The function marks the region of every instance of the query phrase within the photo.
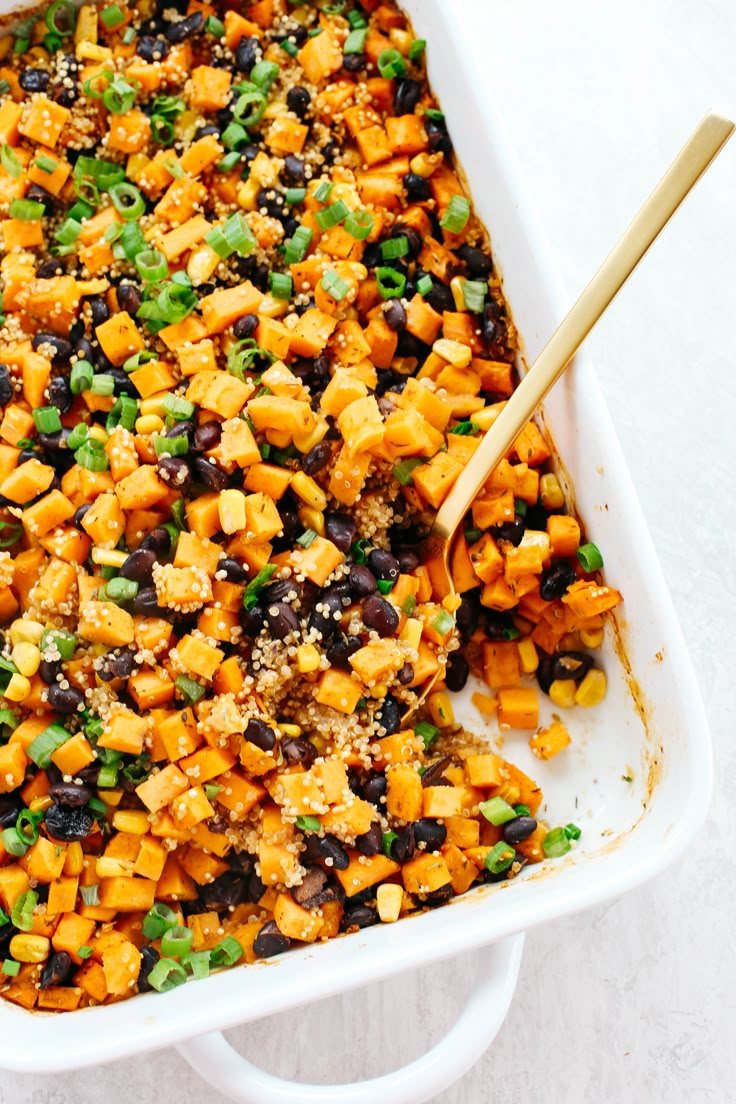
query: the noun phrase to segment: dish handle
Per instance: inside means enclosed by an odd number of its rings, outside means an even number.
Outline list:
[[[265,1072],[238,1054],[219,1031],[177,1044],[179,1053],[205,1081],[222,1094],[238,1104],[376,1104],[420,1104],[451,1086],[471,1068],[494,1039],[505,1018],[515,990],[525,937],[522,933],[494,944],[480,953],[477,980],[456,1022],[444,1037],[427,1053],[405,1066],[386,1075],[360,1082],[335,1085],[310,1084],[288,1081]]]

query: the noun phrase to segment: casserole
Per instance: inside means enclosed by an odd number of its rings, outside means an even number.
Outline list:
[[[624,589],[627,601],[605,655],[611,690],[606,705],[587,727],[564,767],[550,766],[540,775],[552,817],[570,818],[572,794],[578,797],[584,836],[577,852],[556,867],[554,879],[546,871],[526,876],[509,892],[480,890],[439,913],[428,914],[396,928],[375,930],[332,945],[296,952],[281,961],[249,971],[246,987],[238,971],[210,978],[206,1008],[203,990],[184,989],[178,996],[152,996],[104,1010],[85,1011],[86,1032],[78,1033],[76,1022],[26,1015],[16,1009],[1,1008],[7,1050],[0,1059],[9,1068],[42,1070],[90,1064],[238,1021],[313,999],[446,954],[451,930],[454,950],[478,946],[618,893],[648,877],[677,855],[705,810],[709,780],[709,753],[702,712],[682,645],[644,527],[590,369],[581,357],[575,371],[546,404],[545,418],[575,488],[577,508],[591,537],[605,548],[608,580]],[[445,4],[407,4],[416,32],[429,40],[430,76],[444,108],[481,217],[490,230],[505,290],[531,360],[561,313],[548,291],[555,286],[525,207],[521,206],[511,160],[493,115],[472,100],[473,76],[461,62],[461,41]],[[461,717],[472,730],[479,722],[469,707]],[[510,756],[524,769],[530,764],[515,746]],[[444,42],[442,57],[433,56],[432,43]],[[488,145],[477,146],[480,134],[489,134]],[[632,773],[633,783],[623,783],[621,775]],[[83,1054],[77,1035],[84,1034]]]

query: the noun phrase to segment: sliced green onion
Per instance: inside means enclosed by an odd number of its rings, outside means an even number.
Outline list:
[[[165,903],[157,901],[149,910],[143,920],[142,933],[146,939],[153,940],[161,938],[163,934],[178,925],[178,915]]]
[[[344,55],[363,54],[365,49],[366,40],[369,32],[367,27],[361,27],[353,30],[349,33],[345,41],[343,49]]]
[[[96,211],[93,206],[80,198],[67,212],[68,218],[81,223],[85,219],[92,217]]]
[[[197,952],[190,952],[180,958],[181,965],[190,970],[194,979],[199,980],[209,976],[210,970],[210,952],[206,951],[199,951]]]
[[[225,24],[218,18],[214,16],[208,16],[205,22],[205,32],[211,34],[218,38],[222,38],[225,33]]]
[[[4,959],[0,968],[3,974],[10,977],[14,977],[18,976],[20,968],[20,962],[10,959]]]
[[[167,393],[164,397],[161,404],[163,409],[166,413],[177,421],[182,421],[191,418],[195,412],[196,408],[194,404],[188,400],[178,395]]]
[[[263,92],[267,93],[281,72],[280,66],[274,62],[262,60],[256,63],[253,67],[250,74],[250,82]]]
[[[5,726],[10,727],[13,731],[18,725],[19,721],[13,711],[7,708],[0,709],[0,726]],[[0,918],[0,927],[4,921]],[[0,913],[2,913],[2,909],[0,909]]]
[[[398,837],[398,833],[391,830],[382,834],[382,843],[381,848],[384,855],[388,858],[392,858],[391,849],[393,843]]]
[[[517,817],[522,817],[520,816],[530,817],[531,813],[530,808],[525,804],[518,804],[514,806],[514,811]]]
[[[415,734],[423,740],[425,746],[425,750],[429,750],[438,738],[441,730],[437,727],[426,721],[421,721],[414,725]]]
[[[402,296],[406,288],[406,277],[402,274],[389,267],[379,267],[376,271],[376,280],[379,292],[383,299],[397,298]]]
[[[542,841],[542,848],[546,856],[551,858],[562,856],[571,850],[571,844],[564,827],[557,827],[548,832]]]
[[[32,761],[43,770],[49,767],[51,760],[51,755],[71,738],[71,733],[59,723],[54,722],[41,732],[30,744],[27,749],[27,754]]]
[[[97,780],[97,784],[98,788],[114,788],[117,784],[119,769],[119,763],[106,764],[101,767],[98,773]]]
[[[173,437],[166,437],[158,436],[154,437],[154,448],[157,456],[166,455],[174,457],[187,455],[189,451],[189,446],[186,434]]]
[[[509,642],[518,639],[520,635],[520,631],[514,626],[506,626],[501,631],[502,639]]]
[[[130,221],[124,225],[120,235],[119,242],[126,257],[129,261],[134,262],[139,253],[150,249],[139,223],[136,221]]]
[[[98,595],[101,601],[108,600],[117,603],[129,601],[135,598],[138,592],[139,587],[137,582],[123,577],[117,577],[108,581],[100,590]]]
[[[323,275],[320,282],[321,288],[336,301],[339,302],[343,299],[349,290],[349,285],[339,277],[336,272],[330,270]]]
[[[82,944],[77,950],[77,956],[85,960],[91,957],[93,953],[93,949],[90,945]]]
[[[577,558],[586,573],[590,573],[599,570],[603,567],[603,559],[599,550],[595,544],[589,542],[579,547],[576,552]]]
[[[366,538],[361,538],[353,544],[351,548],[352,557],[355,564],[362,564],[366,563],[368,550],[372,547],[370,541]]]
[[[85,360],[79,360],[73,366],[70,375],[70,389],[73,395],[78,395],[90,388],[94,374],[94,370],[92,364]]]
[[[127,79],[118,78],[104,90],[102,98],[104,106],[112,113],[121,115],[131,111],[136,101],[138,82],[132,83]]]
[[[107,161],[103,159],[92,158],[81,154],[77,159],[74,168],[74,179],[88,178],[94,181],[100,191],[108,191],[115,184],[119,183],[124,179],[125,171],[123,167],[114,162]]]
[[[227,259],[234,251],[228,242],[221,227],[215,227],[207,233],[204,240],[217,255],[222,259]]]
[[[14,197],[11,201],[9,207],[9,217],[23,221],[39,221],[44,215],[45,208],[42,202]]]
[[[62,48],[63,42],[62,38],[57,34],[48,32],[43,38],[43,45],[51,55],[53,55]]]
[[[150,117],[151,133],[153,141],[161,145],[167,145],[174,139],[175,133],[173,123],[168,119],[160,115],[154,114]]]
[[[39,839],[39,832],[38,825],[44,817],[44,811],[33,812],[28,809],[22,809],[16,821],[15,829],[21,839],[30,847]]]
[[[23,530],[23,525],[16,525],[5,522],[0,522],[0,549],[7,549],[16,543],[22,534]]]
[[[484,802],[480,803],[479,809],[483,816],[494,826],[499,826],[507,822],[516,818],[516,813],[513,807],[500,797],[494,797]]]
[[[464,196],[455,194],[451,198],[449,203],[445,211],[440,220],[440,226],[452,233],[457,234],[461,233],[467,224],[470,213],[470,204],[468,199]]]
[[[161,939],[161,951],[163,955],[177,957],[190,951],[193,939],[193,931],[186,927],[177,924],[173,927],[165,931]]]
[[[233,936],[226,936],[210,953],[210,961],[213,966],[231,966],[243,956],[244,952],[240,943]]]
[[[207,797],[210,801],[214,801],[217,797],[224,787],[213,783],[205,783],[203,788]]]
[[[104,374],[93,375],[90,391],[94,394],[107,397],[113,394],[115,382],[112,376]]]
[[[356,240],[366,240],[374,228],[374,220],[372,215],[367,211],[363,210],[359,210],[350,213],[346,219],[344,225],[346,231]]]
[[[15,827],[10,827],[3,830],[0,836],[0,840],[5,851],[9,854],[15,857],[20,857],[26,854],[29,846],[21,837],[18,831]]]
[[[416,285],[418,293],[423,297],[426,297],[431,291],[433,287],[433,281],[431,275],[425,274],[418,280]]]
[[[240,124],[236,122],[231,122],[222,133],[221,140],[226,149],[231,150],[237,149],[248,141],[249,136],[247,130]]]
[[[0,95],[7,95],[11,90],[10,84],[5,78],[0,81]]]
[[[27,932],[31,931],[33,926],[33,913],[38,901],[38,894],[32,890],[27,890],[19,895],[12,906],[11,915],[12,922],[20,931]]]
[[[426,116],[430,119],[434,121],[440,121],[444,120],[445,116],[443,112],[435,108],[430,108],[425,111]]]
[[[524,499],[514,498],[514,508],[515,514],[522,518],[526,517],[527,511],[527,504]]]
[[[264,92],[253,85],[252,88],[242,93],[233,108],[233,114],[236,121],[245,127],[254,126],[261,121],[267,105],[267,100]]]
[[[300,225],[286,245],[284,256],[285,262],[290,265],[297,263],[304,259],[307,253],[313,237],[313,229]]]
[[[569,823],[564,828],[565,835],[571,840],[579,840],[582,834],[582,829],[573,823]]]
[[[123,43],[127,45],[131,44],[135,40],[136,36],[136,30],[132,27],[127,27],[123,35]]]
[[[395,580],[383,580],[379,579],[376,583],[378,591],[384,596],[389,594],[395,584]]]
[[[305,187],[288,188],[285,194],[285,202],[289,205],[296,205],[301,203],[305,200],[307,192]]]
[[[515,860],[515,849],[505,842],[498,842],[485,857],[484,864],[491,874],[499,874],[509,869]]]
[[[45,630],[42,636],[40,649],[47,659],[54,659],[58,656],[62,660],[69,660],[73,658],[76,647],[76,637],[72,634],[59,629]]]
[[[328,181],[322,181],[315,190],[314,195],[314,199],[322,203],[326,202],[332,191],[334,185]]]
[[[408,56],[411,61],[415,61],[422,56],[426,48],[427,43],[426,40],[420,39],[415,39],[410,44]]]
[[[488,292],[488,284],[481,281],[473,281],[463,280],[462,285],[463,297],[466,310],[475,313],[482,313],[485,303],[485,298]]]
[[[314,529],[308,528],[305,531],[296,541],[302,548],[307,549],[314,543],[318,535]]]
[[[109,466],[108,458],[103,449],[94,447],[92,438],[74,453],[76,462],[81,466],[90,471],[99,472],[108,470]],[[94,443],[99,445],[99,441]]]
[[[105,69],[89,78],[83,82],[83,94],[87,97],[95,99],[102,99],[105,90],[109,87],[110,83],[114,78],[114,74],[110,69]],[[98,91],[97,84],[103,80],[105,84],[102,90]]]
[[[415,609],[417,604],[417,600],[415,595],[410,595],[402,602],[401,611],[405,616],[411,616]]]
[[[152,107],[152,112],[165,118],[175,120],[186,108],[186,101],[179,97],[171,95],[162,94],[155,97]]]
[[[245,216],[242,212],[236,212],[229,217],[224,225],[223,230],[225,237],[232,248],[241,256],[246,256],[256,248],[257,243]]]
[[[241,154],[236,151],[232,151],[224,156],[216,165],[217,171],[225,173],[233,170],[238,165],[241,160]]]
[[[71,245],[77,240],[82,230],[82,224],[71,218],[66,218],[59,227],[54,236],[57,241],[66,246]]]
[[[185,176],[185,172],[175,157],[165,159],[164,164],[168,172],[176,179],[182,180]]]
[[[390,48],[382,51],[379,55],[377,61],[377,65],[381,76],[386,79],[397,78],[403,78],[406,74],[406,65],[402,56],[397,49]]]
[[[380,245],[381,255],[384,260],[390,260],[397,259],[409,253],[409,245],[408,238],[404,235],[384,241]]]
[[[165,279],[169,273],[167,258],[157,249],[149,248],[138,253],[135,258],[135,264],[139,274],[145,283],[157,283]]]
[[[288,54],[292,58],[297,56],[298,52],[298,46],[288,38],[281,41],[279,44],[282,50]]]
[[[171,958],[161,958],[149,973],[148,978],[149,985],[158,992],[167,992],[185,983],[188,978],[184,967]]]
[[[293,281],[290,275],[281,273],[271,272],[269,275],[269,285],[271,293],[274,298],[287,301],[291,299],[293,291]]]
[[[315,219],[322,230],[327,230],[341,223],[351,212],[343,200],[339,200],[329,207],[316,213]]]
[[[196,703],[205,693],[205,688],[200,684],[184,675],[179,675],[175,681],[175,689],[191,704]]]
[[[318,832],[321,828],[321,822],[318,817],[308,816],[298,816],[296,819],[296,827],[300,830],[306,832]]]
[[[458,423],[453,427],[449,429],[449,433],[454,435],[463,436],[475,435],[480,432],[479,428],[469,420],[465,420]]]
[[[361,11],[354,9],[346,13],[346,17],[352,29],[359,29],[367,26],[366,18]]]
[[[323,12],[328,15],[334,15],[341,14],[345,9],[347,5],[347,0],[331,0],[331,2],[323,4],[322,9]]]
[[[102,10],[99,14],[100,19],[108,29],[112,29],[117,26],[125,20],[125,15],[117,4],[114,4]]]
[[[11,146],[7,143],[3,143],[0,149],[0,161],[3,167],[10,176],[14,178],[20,177],[22,170],[21,164]]]
[[[262,589],[270,580],[276,570],[276,565],[268,564],[257,573],[257,575],[246,586],[243,597],[243,605],[246,610],[252,609],[257,603],[259,594]]]
[[[69,0],[56,0],[45,13],[45,23],[50,32],[54,33],[63,38],[72,34],[76,25],[77,14],[75,5]]]
[[[141,193],[138,188],[131,184],[124,182],[110,188],[109,193],[114,206],[126,222],[139,218],[145,212],[145,202]]]
[[[146,363],[157,359],[156,353],[148,350],[143,350],[133,355],[124,362],[123,367],[126,372],[130,373],[136,370]]]
[[[455,623],[453,616],[443,608],[435,617],[430,624],[440,636],[445,636],[451,631]]]
[[[42,407],[33,411],[33,418],[36,428],[39,433],[52,434],[59,432],[62,428],[59,409],[53,405],[49,407]]]
[[[14,44],[14,54],[19,55],[25,54],[30,47],[30,39],[23,37],[16,37]]]
[[[413,480],[413,473],[416,468],[426,463],[426,460],[419,458],[408,458],[399,461],[395,464],[392,470],[394,477],[404,486],[408,486],[412,484]]]

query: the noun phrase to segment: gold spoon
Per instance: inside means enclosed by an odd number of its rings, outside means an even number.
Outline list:
[[[435,596],[440,599],[455,593],[448,561],[454,536],[478,493],[616,295],[671,217],[733,133],[734,122],[710,112],[701,122],[530,368],[483,439],[437,513],[433,526],[422,548],[422,558],[429,571]],[[421,705],[442,672],[442,668],[426,685],[411,714]]]

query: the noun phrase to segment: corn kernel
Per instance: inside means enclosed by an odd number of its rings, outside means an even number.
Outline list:
[[[89,433],[89,437],[100,441],[103,445],[107,443],[109,437],[103,426],[97,424],[90,426]]]
[[[126,175],[129,179],[134,180],[136,176],[142,172],[150,163],[150,159],[147,154],[138,152],[130,154],[126,163]],[[140,4],[138,8],[140,15]]]
[[[439,691],[430,695],[427,700],[429,710],[433,723],[440,728],[445,728],[453,725],[455,720],[453,707],[448,694],[444,691]]]
[[[205,242],[191,251],[187,265],[187,274],[195,287],[208,281],[212,276],[221,262],[221,257]]]
[[[31,691],[31,684],[28,678],[21,674],[17,673],[13,673],[9,683],[3,695],[7,700],[15,702],[22,702],[28,697]]]
[[[53,798],[48,795],[34,797],[28,807],[31,812],[45,811],[54,804]]]
[[[461,369],[468,367],[472,359],[472,352],[470,348],[460,342],[444,338],[440,338],[433,343],[432,351],[456,368]]]
[[[150,824],[147,813],[142,810],[116,810],[112,818],[112,827],[118,831],[136,835],[145,835],[148,831]]]
[[[553,703],[561,708],[570,708],[574,706],[576,698],[576,683],[571,679],[553,681],[550,687],[549,696]]]
[[[393,46],[401,53],[405,56],[408,55],[413,38],[412,34],[408,31],[400,28],[390,28],[389,33],[389,38]]]
[[[422,636],[422,622],[415,618],[408,618],[399,635],[399,639],[406,643],[412,649],[417,650]]]
[[[259,181],[251,176],[248,181],[239,188],[237,194],[238,205],[248,211],[255,211],[257,208],[257,195],[261,188]]]
[[[32,677],[38,671],[41,660],[41,653],[36,644],[25,642],[20,642],[14,646],[11,653],[11,657],[20,674],[28,678]]]
[[[148,436],[163,431],[165,427],[165,423],[161,417],[156,415],[145,415],[136,419],[135,426],[135,430],[137,434]]]
[[[291,486],[294,491],[303,502],[317,510],[323,511],[327,504],[327,498],[325,494],[314,479],[302,472],[296,472],[292,478]]]
[[[94,546],[91,550],[91,558],[93,563],[101,566],[120,567],[124,564],[128,556],[125,552],[112,549],[104,549]]]
[[[78,59],[96,62],[106,61],[112,59],[112,49],[93,43],[85,42],[76,47],[76,55]]]
[[[422,152],[413,157],[410,163],[410,168],[412,172],[424,178],[432,177],[443,155],[431,154],[426,152]]]
[[[295,738],[301,736],[302,732],[301,726],[291,723],[279,722],[278,726],[281,732],[285,736]]]
[[[603,671],[593,668],[585,676],[578,687],[575,696],[575,703],[583,707],[590,707],[598,704],[605,698],[607,687],[607,679]]]
[[[33,644],[39,644],[41,640],[44,630],[44,626],[39,622],[28,619],[19,618],[10,626],[9,635],[11,644],[15,645],[23,642],[27,642]]]
[[[277,298],[267,293],[258,306],[258,315],[273,318],[277,318],[283,316],[290,308],[290,304],[286,300]]]
[[[376,893],[376,904],[381,921],[387,923],[395,922],[399,917],[403,900],[403,888],[399,885],[391,883],[386,883],[378,886]]]
[[[604,630],[602,627],[597,629],[585,630],[581,629],[579,634],[581,643],[587,648],[596,649],[600,647],[604,638]]]
[[[518,640],[517,647],[522,671],[527,674],[531,674],[537,670],[539,663],[539,657],[535,645],[531,639],[526,638]]]
[[[96,876],[101,879],[123,876],[127,876],[132,874],[134,865],[133,861],[110,856],[100,856],[96,861]]]
[[[76,46],[85,43],[97,43],[98,39],[98,13],[95,4],[84,4],[78,11],[74,37]]]
[[[462,603],[462,599],[460,595],[456,594],[450,594],[452,595],[447,595],[443,598],[441,603],[443,608],[448,612],[452,614],[456,613]]]
[[[11,939],[9,947],[11,957],[17,961],[24,963],[36,964],[46,961],[49,955],[51,943],[49,938],[33,934],[18,934]]]
[[[451,281],[450,286],[455,305],[456,311],[465,311],[464,283],[463,278],[459,276],[454,276]]]
[[[218,514],[221,527],[226,534],[233,534],[246,528],[246,498],[242,491],[235,489],[229,489],[221,492],[218,501]]]
[[[300,523],[307,529],[311,529],[321,537],[325,537],[325,524],[323,512],[309,506],[299,506],[297,513]]]
[[[304,674],[312,672],[318,669],[320,665],[320,658],[318,650],[311,644],[302,645],[297,648],[297,665],[300,672]]]
[[[501,413],[505,403],[498,403],[470,414],[470,422],[481,430],[486,431],[493,425]]]
[[[160,392],[139,401],[139,414],[142,416],[154,415],[163,418],[165,413],[165,409],[163,405],[163,401],[165,397],[170,392]]]
[[[64,874],[68,876],[77,876],[81,874],[84,868],[84,854],[81,843],[74,841],[68,845],[64,866]]]
[[[563,506],[565,501],[563,491],[556,474],[552,473],[545,473],[540,480],[540,497],[545,508],[549,510],[559,509]]]

